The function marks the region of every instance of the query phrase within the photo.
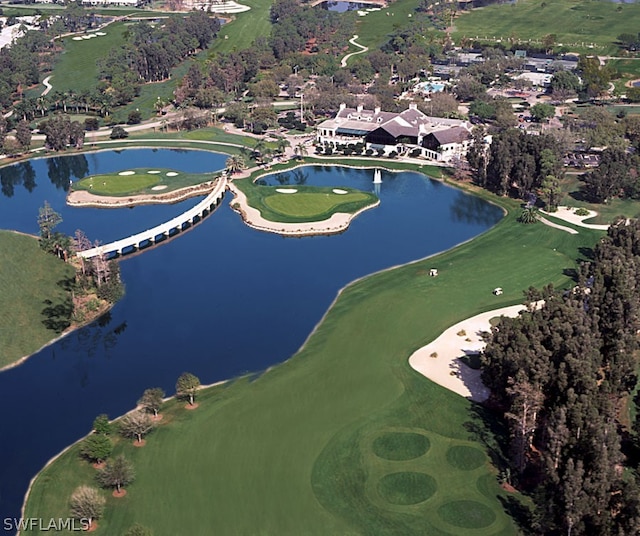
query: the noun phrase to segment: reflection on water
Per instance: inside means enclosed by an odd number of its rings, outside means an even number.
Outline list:
[[[23,185],[28,192],[32,192],[36,185],[36,175],[33,167],[30,161],[15,164],[11,166],[0,168],[0,181],[2,194],[7,197],[11,197],[14,195],[16,186]]]
[[[460,192],[456,202],[451,205],[451,216],[454,221],[472,224],[487,225],[491,225],[495,220],[495,214],[496,206],[485,201],[479,197],[467,195]]]
[[[171,394],[178,376],[187,369],[208,383],[267,368],[290,357],[299,348],[343,286],[364,275],[442,251],[475,236],[500,219],[501,210],[415,172],[382,173],[382,183],[373,185],[373,170],[305,166],[288,173],[290,184],[347,187],[368,191],[380,188],[381,205],[357,217],[347,231],[339,235],[290,239],[249,229],[229,207],[230,196],[203,222],[160,248],[151,248],[121,261],[122,276],[128,288],[125,296],[108,315],[37,353],[22,365],[0,375],[0,431],[11,430],[11,441],[0,441],[0,513],[17,516],[30,479],[50,457],[88,431],[95,416],[103,412],[115,416],[130,410],[146,388],[159,386]],[[43,160],[32,162],[39,185],[31,192],[19,187],[11,199],[0,196],[0,227],[37,233],[37,210],[47,198],[64,219],[60,230],[72,234],[78,228],[106,242],[165,221],[197,203],[116,210],[82,209],[66,206],[64,190],[45,178],[52,169],[60,185],[86,167],[82,160],[47,165]],[[107,173],[119,170],[155,166],[198,172],[223,168],[227,156],[198,151],[179,154],[164,150],[105,152],[87,156],[89,173]],[[26,163],[0,171],[14,186],[33,174]],[[279,185],[275,174],[264,178],[266,184]]]

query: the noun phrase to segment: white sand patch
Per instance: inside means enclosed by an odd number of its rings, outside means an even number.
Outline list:
[[[81,37],[83,38],[81,39],[87,40],[91,39],[91,36],[90,35],[86,35]]]
[[[103,36],[108,35],[104,32],[96,32],[95,35],[98,36]]]
[[[162,172],[159,170],[150,170],[146,173],[151,174],[159,174]]]
[[[499,316],[516,317],[520,311],[525,309],[525,305],[517,305],[487,312],[467,319],[449,328],[431,343],[419,349],[410,356],[409,363],[412,368],[432,381],[462,396],[478,402],[484,402],[489,396],[489,390],[481,381],[481,371],[473,369],[462,362],[459,358],[468,355],[476,354],[482,351],[486,344],[482,339],[482,333],[490,330],[490,319]],[[457,335],[464,330],[464,336]]]
[[[556,212],[548,212],[544,210],[539,211],[549,216],[554,217],[566,221],[575,225],[587,228],[599,230],[607,230],[610,225],[592,224],[584,223],[583,220],[595,217],[598,213],[595,211],[589,210],[587,215],[582,216],[575,214],[577,207],[559,206]]]
[[[76,36],[72,38],[72,40],[77,41],[82,41],[84,37]]]
[[[134,175],[135,173],[135,171],[130,171],[130,170],[128,171],[123,171],[118,173],[118,175],[123,176]]]
[[[167,171],[166,176],[171,177],[177,176],[179,174],[176,172],[168,172]]]
[[[297,189],[291,188],[277,188],[275,192],[287,194],[292,194],[297,192]]]
[[[167,189],[166,188],[169,186],[165,185],[159,185],[152,187],[151,190],[155,191]]]
[[[336,194],[341,195],[348,194],[348,191],[341,189],[333,189],[332,192]]]

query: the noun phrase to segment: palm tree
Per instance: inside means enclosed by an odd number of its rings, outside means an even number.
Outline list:
[[[296,155],[298,159],[302,159],[303,157],[308,155],[308,150],[305,144],[303,143],[298,143],[294,148],[294,152]]]
[[[281,136],[280,135],[277,139],[276,143],[277,147],[277,152],[281,154],[285,152],[286,148],[291,146],[291,144],[285,137]]]
[[[246,167],[244,159],[239,155],[232,155],[227,159],[225,164],[228,174],[232,175],[240,171]]]

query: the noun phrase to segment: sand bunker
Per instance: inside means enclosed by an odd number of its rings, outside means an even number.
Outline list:
[[[108,35],[104,32],[96,32],[95,35],[98,36],[103,36]]]
[[[169,186],[165,185],[159,185],[152,187],[151,190],[155,191],[167,189],[166,188]]]
[[[150,170],[146,173],[151,174],[159,174],[162,172],[159,170]]]
[[[348,193],[348,191],[341,189],[333,189],[332,192],[339,195],[343,195]]]
[[[123,172],[119,172],[118,175],[122,176],[133,175],[135,174],[135,171],[121,171]]]
[[[72,40],[79,41],[83,40],[83,37],[77,36],[76,36],[72,38]]]
[[[171,177],[177,176],[179,174],[176,172],[168,172],[167,171],[166,176]]]
[[[288,194],[296,193],[297,191],[297,189],[291,188],[278,188],[277,187],[276,192]]]

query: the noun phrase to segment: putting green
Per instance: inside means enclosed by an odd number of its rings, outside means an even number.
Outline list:
[[[390,474],[381,478],[378,484],[378,493],[388,502],[395,505],[411,505],[420,503],[430,498],[437,490],[438,486],[436,480],[428,474],[416,472],[399,472]]]
[[[486,460],[485,454],[480,450],[473,447],[460,445],[449,448],[446,454],[447,462],[454,468],[465,471],[470,471],[482,466]]]
[[[389,432],[382,435],[375,439],[372,445],[374,453],[379,457],[387,460],[398,461],[414,459],[425,454],[430,449],[430,441],[425,435],[412,432]]]
[[[158,184],[160,181],[158,175],[150,174],[146,172],[137,171],[132,174],[125,175],[113,174],[97,175],[91,176],[81,180],[74,184],[74,189],[83,189],[99,195],[123,195],[135,193]]]
[[[328,189],[327,191],[315,192],[298,192],[285,194],[278,192],[263,199],[265,206],[272,211],[287,217],[312,218],[331,213],[340,212],[354,212],[365,206],[372,204],[372,195],[357,191],[351,191],[345,194],[337,194]]]

